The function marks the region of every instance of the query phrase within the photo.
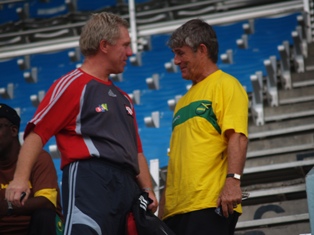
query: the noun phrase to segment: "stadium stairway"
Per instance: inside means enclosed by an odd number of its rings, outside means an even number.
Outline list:
[[[244,171],[242,186],[243,190],[250,192],[250,196],[248,200],[243,201],[243,214],[240,216],[236,231],[236,235],[288,235],[311,234],[310,227],[307,198],[305,183],[306,175],[314,166],[314,80],[314,43],[310,43],[308,48],[309,54],[305,61],[305,73],[300,73],[292,72],[292,89],[286,90],[279,87],[279,107],[272,107],[265,105],[264,116],[265,114],[265,125],[256,126],[250,119],[249,124],[249,142],[246,165]]]

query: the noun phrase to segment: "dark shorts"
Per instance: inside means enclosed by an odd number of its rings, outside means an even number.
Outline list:
[[[135,177],[128,169],[122,168],[113,164],[109,164],[105,161],[97,158],[92,159],[83,160],[72,163],[63,169],[62,188],[62,197],[65,222],[64,235],[75,235],[79,234],[90,235],[125,235],[126,214],[131,210],[132,204],[138,197],[140,190],[136,182]]]
[[[227,218],[220,216],[215,212],[215,208],[210,208],[183,214],[176,215],[166,219],[164,222],[176,233],[174,234],[183,235],[233,235],[238,218],[240,214],[235,212]]]

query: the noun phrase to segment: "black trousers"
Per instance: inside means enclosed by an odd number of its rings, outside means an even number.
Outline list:
[[[56,212],[52,210],[48,209],[40,209],[35,211],[32,215],[28,235],[56,235]]]
[[[172,230],[178,235],[233,235],[234,233],[237,221],[240,214],[235,212],[227,218],[220,216],[215,212],[215,207],[206,209],[195,211],[188,213],[176,215],[168,218],[164,221],[168,226]]]

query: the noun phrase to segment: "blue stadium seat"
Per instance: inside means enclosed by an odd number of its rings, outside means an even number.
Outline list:
[[[29,18],[36,19],[44,19],[51,18],[64,15],[68,13],[69,12],[67,6],[65,2],[65,0],[43,1],[37,0],[31,0],[29,3]]]
[[[248,21],[241,21],[236,23],[221,25],[214,25],[213,28],[215,31],[218,39],[219,49],[219,53],[223,53],[227,50],[236,48],[236,39],[240,37],[243,33],[242,25]]]
[[[148,161],[154,159],[159,159],[160,168],[168,165],[168,162],[167,151],[169,147],[169,143],[171,132],[171,126],[167,126],[169,127],[151,128],[140,128],[139,130],[142,141],[142,142],[144,153]]]
[[[76,10],[80,12],[86,12],[97,11],[104,8],[109,7],[116,6],[117,2],[116,0],[105,0],[107,1],[99,0],[88,1],[84,0],[76,0],[76,5],[77,9]]]
[[[254,21],[254,33],[248,36],[248,41],[249,49],[256,51],[256,50],[267,53],[268,55],[267,57],[274,55],[279,59],[279,54],[277,48],[277,46],[283,43],[283,41],[289,41],[291,46],[293,41],[291,36],[291,32],[294,31],[298,24],[297,17],[301,13],[295,13],[275,17],[265,18],[259,18]]]
[[[10,22],[16,22],[21,19],[19,17],[19,16],[16,11],[17,8],[22,7],[24,6],[24,2],[16,2],[12,3],[6,4],[1,5],[0,12],[0,25],[3,24]]]

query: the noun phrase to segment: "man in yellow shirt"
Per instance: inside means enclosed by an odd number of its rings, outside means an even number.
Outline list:
[[[245,163],[248,138],[248,96],[239,81],[235,78],[219,69],[217,65],[218,55],[218,42],[215,32],[210,25],[199,19],[189,21],[177,29],[171,36],[168,44],[174,53],[174,63],[180,67],[183,79],[192,80],[192,86],[189,90],[177,103],[173,117],[166,188],[160,202],[159,217],[164,219],[167,224],[176,234],[185,235],[229,235],[234,234],[235,227],[239,216],[242,212],[241,203],[242,198],[241,183],[241,177]],[[217,213],[218,207],[221,213]]]

